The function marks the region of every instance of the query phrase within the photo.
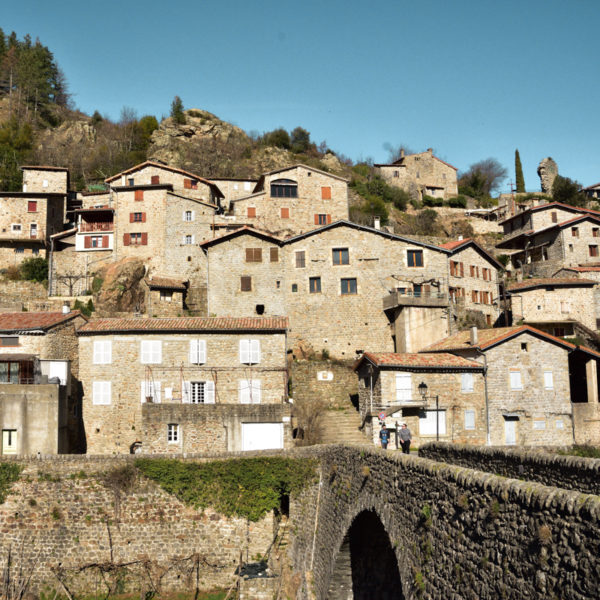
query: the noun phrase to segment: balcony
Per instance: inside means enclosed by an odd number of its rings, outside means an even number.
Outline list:
[[[114,224],[112,221],[108,222],[86,222],[82,221],[79,226],[79,232],[82,233],[107,232],[111,232],[114,228]]]
[[[408,306],[421,307],[435,307],[433,308],[446,307],[448,304],[448,295],[443,292],[437,292],[433,291],[429,292],[405,289],[398,289],[391,292],[383,298],[383,309],[388,310],[400,307]]]

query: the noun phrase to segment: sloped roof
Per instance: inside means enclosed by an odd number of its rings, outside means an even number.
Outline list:
[[[62,167],[42,165],[24,165],[19,168],[22,170],[37,170],[60,171],[64,171],[68,172],[69,170],[68,168]]]
[[[445,248],[449,250],[455,250],[455,249],[467,244],[472,241],[474,241],[470,238],[466,238],[462,240],[459,240],[451,241],[441,244],[440,243],[440,247]]]
[[[551,286],[556,287],[583,287],[596,285],[598,283],[592,280],[577,278],[534,278],[512,283],[507,286],[507,292],[521,291],[543,287],[547,287]]]
[[[593,215],[600,215],[600,211],[580,207],[576,207],[558,202],[552,202],[539,205],[527,209],[514,215],[508,217],[498,224],[502,224],[510,221],[524,215],[531,213],[554,208],[560,208],[569,211],[579,213],[587,213]]]
[[[0,313],[0,331],[4,332],[29,331],[46,331],[58,325],[82,315],[78,310],[65,314],[61,312],[29,312],[7,313]]]
[[[489,261],[493,263],[498,269],[504,269],[503,265],[494,258],[494,257],[471,238],[466,238],[466,239],[447,242],[443,244],[440,244],[440,247],[449,250],[453,254],[470,246],[474,247],[476,251]]]
[[[425,151],[420,153],[409,154],[402,157],[391,163],[387,163],[377,164],[373,165],[376,167],[385,166],[406,166],[402,163],[406,160],[404,159],[414,156],[420,156],[425,155],[430,153],[429,151]],[[431,153],[431,157],[458,172],[458,168],[443,160],[437,157]]]
[[[427,371],[427,370],[448,369],[472,369],[483,370],[484,366],[480,363],[449,353],[422,354],[416,353],[379,353],[365,352],[358,360],[353,367],[355,371],[364,360],[368,360],[374,365],[383,368],[404,368]]]
[[[299,163],[294,165],[293,165],[276,169],[262,174],[258,180],[253,191],[254,192],[261,190],[264,183],[265,177],[278,173],[298,168],[302,168],[328,176],[348,183],[348,180],[344,178],[310,166]]]
[[[182,290],[186,289],[185,283],[181,280],[174,279],[163,277],[153,277],[150,279],[146,279],[146,282],[150,288],[157,289]]]
[[[200,247],[208,248],[208,247],[219,244],[244,234],[250,235],[281,245],[282,241],[281,239],[265,231],[260,230],[247,225],[245,225],[232,231],[227,232],[222,235],[204,241],[199,244]]]
[[[199,331],[212,332],[266,331],[281,332],[288,328],[288,317],[249,317],[245,318],[223,317],[184,317],[182,318],[118,318],[96,319],[90,321],[78,330],[78,334],[85,335],[119,333],[188,332],[194,332]]]

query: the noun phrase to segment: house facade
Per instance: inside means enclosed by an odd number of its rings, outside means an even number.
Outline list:
[[[366,353],[353,366],[359,380],[359,408],[366,432],[375,445],[379,445],[379,432],[384,421],[389,431],[396,432],[401,423],[406,423],[412,434],[412,445],[417,446],[433,440],[481,445],[486,443],[484,363],[447,353],[433,354]],[[423,393],[418,389],[424,385],[428,387]]]
[[[287,395],[286,340],[287,320],[283,318],[135,318],[131,319],[97,319],[78,330],[81,378],[83,386],[83,413],[87,436],[88,454],[119,454],[137,451],[149,453],[213,452],[287,447],[290,442],[290,413]]]
[[[403,189],[420,199],[425,195],[437,198],[447,199],[458,195],[457,168],[435,157],[431,148],[425,152],[407,155],[401,150],[401,157],[396,161],[390,164],[375,164],[376,169],[383,179],[389,184]]]

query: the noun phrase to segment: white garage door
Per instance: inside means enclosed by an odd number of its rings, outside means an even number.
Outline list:
[[[273,449],[279,449],[283,448],[283,423],[242,423],[242,451]]]

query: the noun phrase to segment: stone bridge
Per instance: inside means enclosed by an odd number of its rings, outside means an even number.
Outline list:
[[[320,450],[320,482],[290,506],[296,533],[292,548],[295,571],[305,576],[304,589],[312,588],[316,600],[362,600],[416,598],[464,599],[529,598],[581,599],[600,598],[600,496],[523,481],[456,465],[374,449],[333,446]],[[599,485],[600,460],[590,461],[560,457],[554,465],[554,474],[579,461],[582,482]],[[553,459],[530,458],[529,463],[540,467]],[[519,460],[519,472],[528,460]]]

